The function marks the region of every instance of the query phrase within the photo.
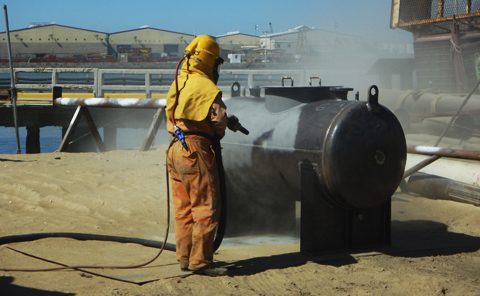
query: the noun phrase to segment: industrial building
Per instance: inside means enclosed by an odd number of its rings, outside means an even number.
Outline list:
[[[189,41],[193,40],[193,35],[161,30],[147,27],[131,30],[113,33],[94,31],[54,24],[40,24],[25,29],[10,31],[12,53],[15,59],[34,61],[38,59],[48,60],[65,59],[103,59],[108,60],[112,58],[124,59],[128,56],[134,58],[156,58],[172,56],[177,57],[185,48]],[[0,36],[1,40],[0,47],[0,59],[7,59],[6,35],[4,31]]]
[[[48,23],[34,23],[29,28],[10,31],[10,39],[13,58],[20,62],[80,62],[84,61],[97,62],[150,62],[176,60],[183,53],[185,48],[194,37],[194,35],[151,28],[146,26],[136,29],[112,33],[89,30]],[[323,56],[335,53],[356,50],[361,46],[361,38],[353,36],[315,29],[304,26],[300,26],[284,32],[273,33],[269,32],[259,36],[249,35],[238,32],[231,32],[224,35],[215,36],[222,49],[222,53],[227,62],[284,61],[296,61],[308,58],[317,60]],[[0,59],[8,59],[6,32],[1,32],[0,37]]]

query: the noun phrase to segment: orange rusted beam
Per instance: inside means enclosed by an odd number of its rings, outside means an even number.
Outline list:
[[[442,18],[444,15],[443,10],[444,12],[444,0],[439,0],[438,3],[438,18]]]
[[[414,20],[416,21],[402,22],[402,23],[397,26],[399,27],[406,27],[416,25],[431,24],[445,22],[449,21],[453,21],[454,17],[456,20],[469,19],[476,18],[480,18],[480,12],[474,12],[476,13],[464,14],[456,16],[441,17],[434,19]]]

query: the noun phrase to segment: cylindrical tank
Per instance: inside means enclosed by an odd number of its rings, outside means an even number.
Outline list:
[[[279,209],[293,201],[300,201],[301,176],[299,167],[303,164],[311,164],[315,169],[319,185],[326,193],[322,195],[323,202],[330,207],[345,209],[368,209],[382,204],[390,199],[400,182],[404,171],[406,159],[406,143],[402,128],[396,117],[386,108],[378,104],[378,88],[373,87],[369,90],[369,101],[346,101],[347,93],[351,89],[323,86],[313,87],[273,87],[265,88],[265,97],[234,97],[226,100],[227,112],[234,114],[250,132],[248,136],[238,133],[228,133],[222,141],[223,151],[223,160],[226,172],[229,203],[240,205],[251,202],[261,208],[272,207]]]

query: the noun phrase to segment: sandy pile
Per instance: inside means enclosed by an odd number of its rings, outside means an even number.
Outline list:
[[[480,295],[480,208],[448,201],[435,201],[401,193],[394,195],[392,210],[392,247],[347,254],[333,254],[315,257],[299,255],[299,243],[293,238],[268,237],[245,239],[230,239],[220,248],[216,257],[218,264],[233,264],[229,276],[217,278],[186,274],[180,271],[173,252],[166,251],[154,262],[146,267],[130,270],[67,270],[48,272],[0,272],[0,295],[431,295]],[[0,155],[0,236],[42,232],[72,232],[134,237],[163,241],[167,224],[165,168],[165,146],[148,152],[130,151],[115,151],[104,153],[53,153],[29,155]],[[19,253],[6,247],[64,264],[129,265],[145,262],[157,254],[157,249],[134,244],[122,244],[113,242],[81,241],[64,238],[55,238],[0,246],[0,268],[45,268],[58,266]],[[172,223],[168,242],[174,243],[174,227]]]

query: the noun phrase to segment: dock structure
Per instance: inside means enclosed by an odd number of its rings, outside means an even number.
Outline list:
[[[57,126],[62,127],[62,139],[66,133],[76,112],[75,108],[62,108],[54,104],[55,95],[53,89],[57,87],[62,87],[62,98],[76,99],[78,101],[89,102],[85,99],[101,98],[110,99],[109,104],[116,100],[117,106],[105,106],[89,108],[89,112],[97,128],[103,128],[103,139],[107,150],[116,149],[116,134],[118,128],[127,128],[150,129],[161,104],[165,105],[164,100],[174,78],[174,70],[168,69],[109,69],[87,68],[14,68],[17,97],[18,126],[27,128],[26,153],[40,153],[40,128],[47,126]],[[284,75],[289,75],[299,84],[308,85],[308,76],[319,76],[308,70],[222,70],[222,75],[218,85],[225,97],[230,96],[232,84],[236,82],[242,85],[242,93],[246,95],[250,86],[280,85]],[[89,151],[96,150],[95,139],[90,134],[87,124],[83,121],[79,121],[76,130],[81,139],[73,139],[76,145],[70,145],[66,151]],[[9,127],[14,127],[11,97],[8,93],[13,90],[5,88],[0,94],[0,126]],[[139,108],[131,105],[127,106],[129,100],[149,99],[153,107],[145,108]],[[154,104],[155,99],[160,101],[159,106]],[[0,73],[6,73],[7,69],[0,69]]]
[[[110,70],[90,68],[20,68],[15,70],[16,89],[17,95],[18,125],[27,129],[26,148],[26,153],[40,153],[40,128],[47,126],[57,126],[62,127],[62,138],[64,137],[76,112],[75,108],[60,108],[54,105],[54,88],[60,86],[69,92],[62,93],[64,97],[75,98],[110,98],[120,99],[126,102],[130,99],[143,99],[160,100],[166,96],[170,85],[160,85],[159,81],[163,75],[173,76],[173,70]],[[97,127],[103,128],[105,144],[108,150],[115,149],[117,128],[148,128],[154,117],[156,110],[151,108],[106,108],[91,108],[90,113]],[[82,121],[78,123],[76,136],[75,143],[69,147],[70,151],[95,151],[94,138],[91,134],[86,123]],[[11,97],[11,90],[5,90],[0,93],[0,125],[7,127],[14,126]],[[21,75],[39,76],[40,73],[50,77],[49,82],[42,78],[24,79]],[[139,80],[138,75],[144,79],[135,85],[127,85],[133,80]],[[104,78],[107,73],[115,78],[107,82]],[[62,74],[77,76],[79,78],[62,78]],[[156,76],[158,85],[152,85],[151,78]],[[92,77],[91,81],[85,78]]]
[[[103,100],[120,100],[122,103],[117,106],[106,105],[104,106],[89,106],[89,115],[90,121],[80,121],[76,123],[75,130],[77,131],[74,136],[71,135],[70,140],[76,142],[67,149],[68,143],[63,145],[64,149],[59,149],[59,151],[68,151],[72,152],[87,151],[96,151],[95,139],[88,124],[90,122],[95,122],[96,128],[103,128],[103,134],[105,149],[99,150],[114,150],[116,147],[116,136],[118,128],[129,128],[148,129],[152,122],[158,109],[162,109],[159,104],[148,104],[143,108],[139,108],[132,104],[125,104],[134,101],[157,101],[165,106],[165,99],[125,98],[111,98]],[[77,111],[74,105],[68,106],[74,108],[65,108],[61,104],[55,105],[53,98],[47,99],[43,93],[39,99],[31,96],[25,100],[19,96],[17,108],[18,113],[17,118],[19,126],[26,127],[27,131],[26,144],[26,153],[40,153],[40,128],[47,126],[57,126],[62,127],[62,139],[67,134],[73,120]],[[11,105],[8,104],[8,97],[0,94],[0,104],[4,104],[0,107],[0,126],[11,127],[14,125]],[[81,100],[98,100],[98,98],[81,98]],[[75,98],[64,98],[60,100],[78,100],[75,95]],[[83,96],[85,93],[80,93],[76,96]],[[47,94],[52,96],[52,92]],[[64,95],[72,95],[68,93]]]

